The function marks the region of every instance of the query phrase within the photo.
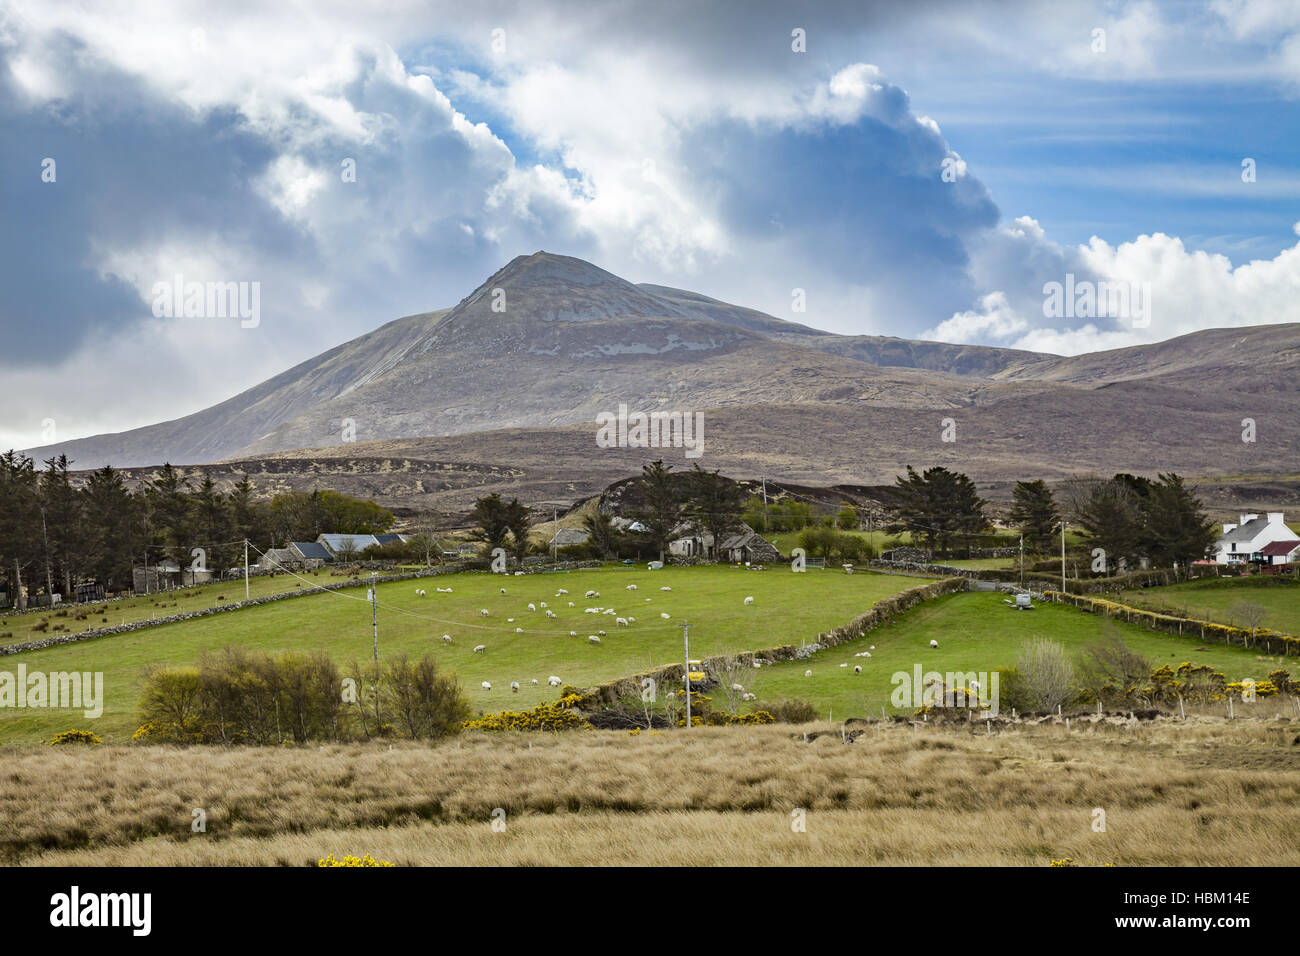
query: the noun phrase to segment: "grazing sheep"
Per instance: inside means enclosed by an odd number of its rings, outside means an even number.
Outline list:
[[[481,653],[486,651],[486,645],[481,644],[474,647],[473,653]]]
[[[622,627],[626,627],[629,623],[627,619],[619,616],[616,620],[616,626]]]
[[[519,689],[519,683],[516,681],[512,681],[510,685],[512,693],[518,693]]]
[[[500,593],[504,596],[507,592],[505,588],[501,588]]]
[[[599,609],[595,608],[584,608],[584,613],[592,614],[599,613]]]
[[[812,673],[811,669],[807,669],[809,670],[805,670],[804,676],[807,677],[811,677]]]
[[[558,615],[554,612],[548,609],[546,612],[546,616],[551,619],[558,619]]]
[[[450,587],[445,588],[437,587],[436,590],[439,593],[453,593],[453,589]]]
[[[555,596],[560,597],[558,596],[562,596],[569,595],[567,589],[560,588],[557,591]]]
[[[589,590],[585,592],[585,597],[589,599],[597,595],[594,590]]]
[[[744,687],[736,682],[731,685],[731,690],[743,693],[744,691]]]
[[[507,619],[507,623],[514,623],[515,619],[512,617]]]
[[[539,602],[538,606],[542,609],[546,609],[549,605],[545,602]]]
[[[746,693],[742,695],[742,700],[747,701],[756,701],[756,695],[752,693]]]
[[[671,587],[667,586],[661,586],[660,589],[662,591],[672,591]]]
[[[522,627],[516,627],[515,632],[515,633],[520,634],[524,633],[524,631]]]
[[[636,621],[635,617],[629,616],[626,619],[629,624],[633,623],[637,622]]]
[[[488,609],[480,609],[480,614],[484,617],[488,617],[490,613]]]
[[[530,602],[527,606],[529,610],[534,612],[538,609],[535,604]]]
[[[601,644],[601,640],[599,636],[592,635],[588,637],[589,643],[597,645]]]
[[[651,602],[652,599],[648,597],[644,599],[647,603]]]
[[[755,599],[751,596],[746,596],[743,602],[745,606],[751,606]]]
[[[599,630],[598,633],[601,637],[607,636],[607,632],[604,630]]]
[[[931,648],[938,648],[939,645],[937,640],[933,639],[929,643]]]
[[[659,616],[663,619],[670,619],[671,615],[665,612],[661,612]]]
[[[531,679],[529,683],[533,686],[537,686],[540,682],[536,679]]]
[[[442,635],[442,639],[444,643],[452,643],[452,637],[448,634]]]
[[[636,584],[629,584],[625,589],[629,591],[634,591],[638,589]]]
[[[569,601],[568,604],[569,607],[575,607],[575,603],[573,601]]]
[[[842,668],[846,668],[848,667],[848,663],[842,663],[838,665]]]
[[[870,645],[868,649],[873,651],[876,649],[875,646],[876,645]]]
[[[854,667],[854,671],[855,675],[859,675],[862,673],[862,669],[860,665]]]
[[[556,687],[560,686],[562,682],[560,677],[552,675],[548,678],[548,682],[549,686]]]
[[[574,637],[578,636],[576,631],[571,630],[569,633],[569,636]]]
[[[490,691],[492,688],[491,683],[487,681],[483,681],[481,685],[483,690]]]

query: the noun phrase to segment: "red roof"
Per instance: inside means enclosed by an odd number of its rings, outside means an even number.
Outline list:
[[[1261,548],[1259,553],[1266,556],[1288,556],[1300,547],[1300,540],[1293,540],[1291,541],[1276,541],[1268,544]]]

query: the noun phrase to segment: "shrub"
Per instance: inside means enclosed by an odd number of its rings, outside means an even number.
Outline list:
[[[360,857],[349,855],[340,860],[336,860],[332,854],[318,861],[317,866],[321,868],[346,867],[395,867],[393,863],[381,860],[377,860],[368,852],[364,857]]]
[[[572,709],[578,702],[578,695],[568,695],[555,702],[543,702],[530,710],[522,712],[504,711],[465,721],[464,728],[489,732],[512,731],[549,731],[553,732],[590,727],[589,723]]]
[[[94,745],[102,744],[102,739],[91,731],[81,730],[70,730],[57,735],[50,741],[50,745],[66,745],[71,744]]]
[[[793,698],[767,703],[755,703],[753,713],[765,712],[772,718],[771,722],[790,723],[795,724],[812,722],[817,719],[818,713],[812,704],[799,698]]]
[[[1017,693],[1022,696],[1025,710],[1043,712],[1054,710],[1075,696],[1076,689],[1074,668],[1061,645],[1043,638],[1023,642],[1016,666],[1018,681]]]

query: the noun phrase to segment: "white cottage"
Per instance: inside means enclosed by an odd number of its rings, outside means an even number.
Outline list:
[[[1277,555],[1278,548],[1269,548],[1269,554],[1264,553],[1265,548],[1279,542],[1300,542],[1300,537],[1286,525],[1283,513],[1268,513],[1262,517],[1258,514],[1241,514],[1239,523],[1228,523],[1223,525],[1224,533],[1214,545],[1215,561],[1221,564],[1237,564],[1259,561],[1267,563],[1286,563],[1287,557]]]

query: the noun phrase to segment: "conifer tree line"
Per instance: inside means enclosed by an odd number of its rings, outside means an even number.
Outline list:
[[[133,488],[122,472],[107,466],[74,478],[67,456],[48,458],[39,469],[32,459],[12,450],[0,455],[0,587],[14,602],[21,586],[31,593],[58,593],[71,601],[78,583],[97,581],[110,593],[131,588],[133,567],[170,560],[185,568],[191,565],[193,548],[204,548],[206,568],[217,573],[242,564],[244,538],[260,551],[292,541],[311,541],[322,533],[379,534],[392,526],[395,517],[377,504],[326,490],[284,492],[267,501],[257,500],[250,480],[242,475],[225,491],[206,473],[191,477],[168,463]]]

